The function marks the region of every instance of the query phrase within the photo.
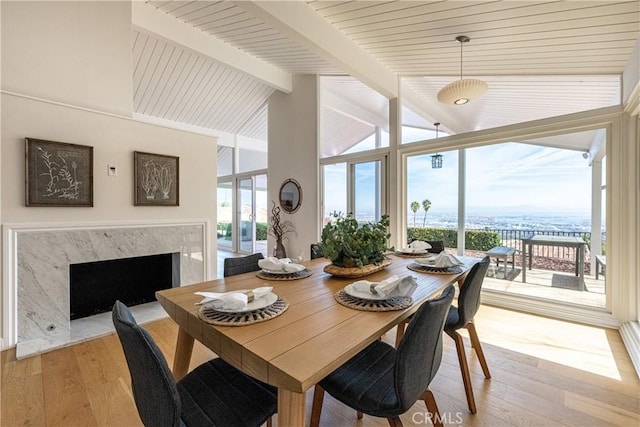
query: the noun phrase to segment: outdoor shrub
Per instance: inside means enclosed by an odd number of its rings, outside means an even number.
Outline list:
[[[427,228],[415,227],[409,227],[407,230],[408,243],[414,240],[443,240],[445,247],[454,248],[458,247],[457,236],[457,230],[453,229]],[[474,230],[465,231],[465,249],[474,250],[486,251],[496,246],[500,246],[501,242],[500,235],[494,231]]]
[[[487,251],[494,247],[501,245],[501,239],[498,233],[490,231],[476,230],[469,230],[465,232],[465,248],[467,249],[483,251]]]
[[[256,240],[258,241],[263,240],[267,240],[267,223],[256,223]]]

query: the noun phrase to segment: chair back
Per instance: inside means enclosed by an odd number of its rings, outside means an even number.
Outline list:
[[[427,250],[429,251],[427,252],[438,254],[444,251],[445,249],[444,245],[444,241],[440,240],[427,240],[425,241],[431,245],[431,248]]]
[[[425,302],[413,316],[397,349],[394,370],[395,389],[402,407],[406,411],[417,401],[424,392],[437,372],[442,358],[442,340],[444,323],[450,306],[455,294],[455,288],[450,284],[439,298]]]
[[[464,327],[467,323],[473,319],[479,308],[480,302],[481,288],[491,259],[487,256],[477,263],[471,268],[460,289],[458,300],[458,322],[455,324],[447,324],[447,330],[451,329],[454,330]]]
[[[310,246],[310,259],[322,258],[324,255],[323,249],[321,243],[312,243]]]
[[[158,427],[175,427],[180,425],[181,404],[176,384],[165,358],[149,333],[137,324],[130,311],[122,302],[116,301],[112,310],[112,319],[125,354],[130,373],[134,398],[139,415],[144,425]]]
[[[245,273],[260,270],[258,263],[259,260],[264,259],[263,253],[256,253],[251,255],[241,257],[227,258],[224,259],[224,267],[223,276],[226,277]]]

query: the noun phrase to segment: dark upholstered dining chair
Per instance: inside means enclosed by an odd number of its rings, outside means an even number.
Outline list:
[[[242,373],[221,359],[216,358],[199,366],[176,383],[163,355],[150,334],[137,324],[130,311],[123,303],[117,300],[112,309],[113,322],[123,348],[131,376],[133,395],[140,418],[145,426],[161,427],[194,426],[200,427],[211,426],[260,426],[266,421],[270,423],[271,416],[276,412],[277,402],[277,392],[274,387],[260,382]]]
[[[439,254],[445,250],[444,241],[440,240],[424,240],[432,246],[428,251],[431,253]]]
[[[321,243],[314,243],[310,244],[310,259],[315,259],[324,257],[324,253],[323,248]]]
[[[486,379],[492,378],[474,325],[473,320],[480,306],[481,289],[490,261],[490,257],[485,257],[471,268],[460,288],[457,305],[452,305],[447,316],[444,330],[455,342],[468,405],[470,412],[475,414],[477,410],[474,398],[470,374],[465,351],[463,337],[456,331],[462,328],[467,328],[471,344],[478,358]]]
[[[260,270],[258,263],[259,260],[264,259],[263,253],[256,253],[247,256],[227,258],[224,259],[224,267],[223,276],[226,277],[245,273]]]
[[[449,286],[439,298],[425,302],[414,315],[400,344],[397,349],[382,341],[376,341],[363,350],[321,381],[315,388],[311,419],[311,427],[319,426],[324,390],[341,402],[358,411],[358,418],[363,413],[374,416],[387,418],[392,427],[402,425],[399,416],[407,411],[419,398],[424,401],[435,425],[442,425],[436,402],[432,392],[428,388],[440,365],[442,354],[442,341],[444,322],[455,293],[454,286]]]

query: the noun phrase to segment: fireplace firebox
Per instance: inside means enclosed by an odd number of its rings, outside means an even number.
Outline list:
[[[70,319],[72,320],[90,316],[105,312],[110,311],[115,301],[119,300],[129,306],[155,301],[155,291],[180,286],[180,253],[168,253],[163,254],[74,264],[70,264]]]

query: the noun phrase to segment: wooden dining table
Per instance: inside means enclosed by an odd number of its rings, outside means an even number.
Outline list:
[[[380,281],[395,274],[400,277],[411,275],[416,278],[418,285],[412,296],[414,304],[402,310],[370,312],[354,309],[337,303],[334,295],[347,285],[359,279],[334,277],[326,273],[322,269],[331,262],[323,257],[303,263],[313,274],[308,277],[291,281],[261,279],[252,272],[206,282],[163,290],[156,293],[157,300],[179,327],[173,370],[176,379],[182,378],[188,371],[194,340],[198,340],[224,360],[243,372],[278,388],[278,426],[305,426],[305,392],[360,351],[415,312],[421,303],[438,295],[449,285],[461,280],[470,266],[479,260],[472,258],[460,257],[465,264],[462,272],[451,274],[435,274],[411,271],[407,267],[414,259],[388,255],[393,262],[383,270],[362,278],[371,281]],[[280,315],[269,320],[244,326],[214,326],[199,318],[201,296],[193,294],[198,291],[221,292],[256,288],[263,286],[273,286],[273,293],[289,302],[288,309]]]

